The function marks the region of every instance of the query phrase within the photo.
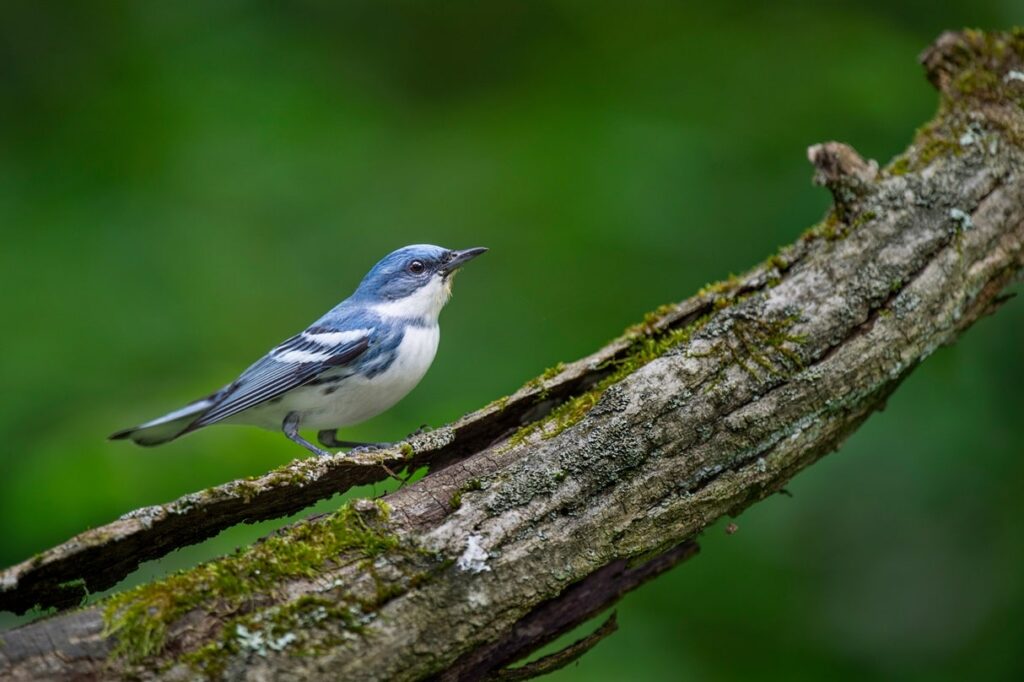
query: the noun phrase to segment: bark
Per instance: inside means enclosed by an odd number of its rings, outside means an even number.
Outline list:
[[[926,357],[1004,301],[1001,291],[1024,269],[1024,33],[946,33],[921,57],[928,76],[940,91],[940,110],[905,153],[881,171],[844,144],[827,143],[808,150],[817,180],[832,192],[836,204],[823,222],[752,271],[657,312],[608,346],[445,428],[411,439],[407,448],[360,458],[304,461],[255,481],[238,482],[138,513],[71,541],[0,575],[0,605],[19,610],[36,603],[64,605],[115,582],[141,562],[236,523],[284,515],[349,486],[377,479],[400,467],[429,465],[430,475],[385,497],[388,511],[365,501],[338,515],[302,522],[244,553],[141,588],[111,602],[58,615],[2,634],[0,678],[117,677],[192,679],[196,674],[251,679],[441,679],[520,678],[546,672],[586,650],[614,628],[613,621],[562,654],[519,669],[508,665],[610,605],[624,593],[695,553],[693,539],[708,525],[780,490],[793,475],[840,445]],[[316,559],[305,566],[292,562],[295,548]]]

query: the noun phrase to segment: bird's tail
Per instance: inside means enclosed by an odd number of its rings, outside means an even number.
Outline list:
[[[132,428],[116,432],[108,437],[111,440],[129,439],[140,445],[147,446],[154,446],[173,440],[189,430],[189,426],[211,408],[216,402],[215,398],[218,394],[195,401],[177,410]]]

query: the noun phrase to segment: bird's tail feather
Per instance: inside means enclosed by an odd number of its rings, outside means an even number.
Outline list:
[[[130,439],[139,445],[148,446],[155,446],[173,440],[187,431],[188,427],[215,404],[215,395],[191,403],[179,409],[135,427],[119,431],[109,436],[110,440]]]

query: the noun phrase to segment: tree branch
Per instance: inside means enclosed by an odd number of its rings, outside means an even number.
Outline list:
[[[411,460],[399,450],[361,459],[306,460],[252,482],[238,482],[140,513],[83,536],[0,575],[3,608],[68,603],[82,593],[60,585],[78,578],[90,590],[111,584],[144,560],[239,522],[283,515],[355,484],[384,478],[387,469],[428,464],[430,475],[375,502],[359,501],[327,516],[299,523],[239,553],[139,587],[98,604],[3,633],[0,677],[126,677],[182,679],[194,676],[299,679],[473,679],[505,675],[509,664],[616,601],[621,594],[691,555],[702,528],[780,490],[794,474],[834,449],[871,414],[922,360],[1002,302],[1002,291],[1024,267],[1024,34],[945,33],[922,57],[929,78],[940,89],[941,109],[902,156],[880,171],[845,145],[830,143],[809,150],[819,181],[831,189],[837,204],[823,222],[743,277],[715,285],[683,303],[661,309],[612,344],[451,425],[412,440]]]

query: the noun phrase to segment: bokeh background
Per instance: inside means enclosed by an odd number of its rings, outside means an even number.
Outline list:
[[[397,439],[423,423],[439,425],[510,391],[548,366],[589,353],[648,310],[753,264],[824,215],[828,194],[810,185],[806,146],[836,138],[883,162],[902,149],[937,103],[915,57],[945,27],[1005,27],[1024,21],[1020,0],[805,2],[404,2],[307,0],[289,3],[5,2],[0,10],[0,501],[0,564],[8,565],[134,508],[269,469],[301,454],[280,435],[236,427],[213,428],[152,451],[104,441],[106,435],[207,393],[348,294],[377,257],[416,241],[493,249],[459,277],[436,364],[416,392],[386,415],[349,432],[350,438]],[[1024,627],[1024,311],[1014,302],[927,361],[843,449],[794,479],[791,498],[774,497],[744,513],[733,536],[718,525],[705,534],[701,556],[626,598],[618,608],[622,630],[554,679],[1022,679]],[[132,582],[220,554],[269,531],[263,525],[240,528],[141,569]]]

